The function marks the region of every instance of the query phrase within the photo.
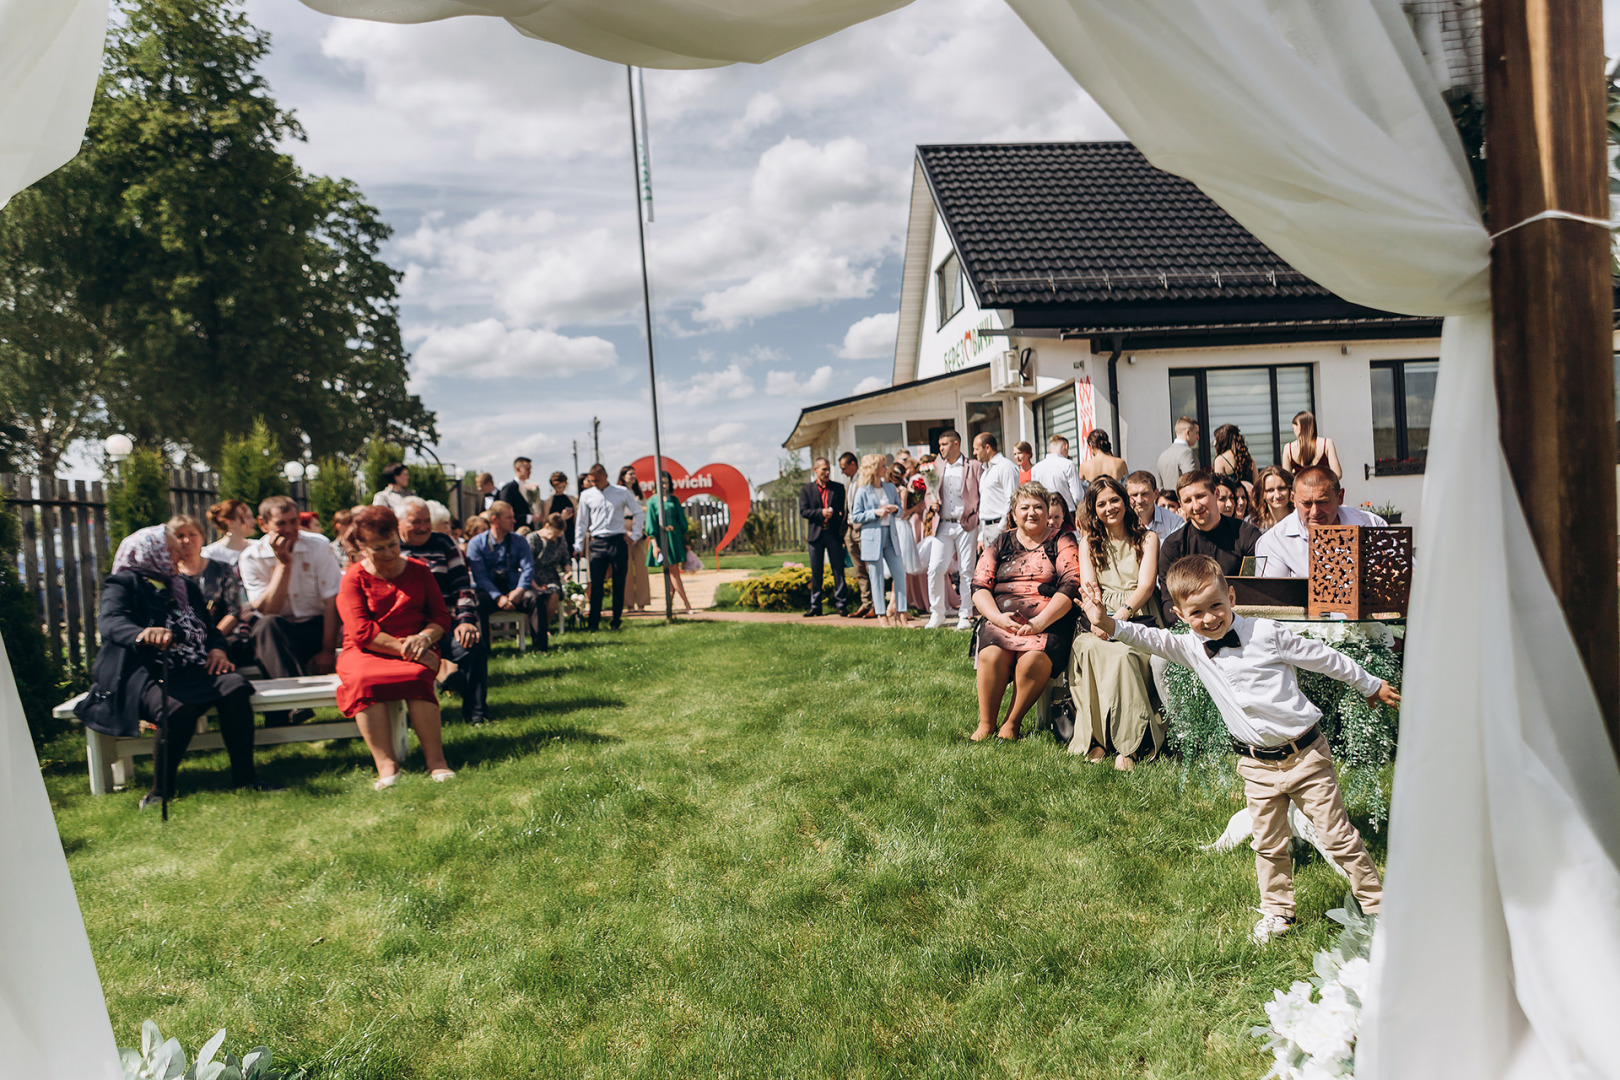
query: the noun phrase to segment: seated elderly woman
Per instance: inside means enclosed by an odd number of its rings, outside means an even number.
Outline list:
[[[255,664],[255,649],[250,626],[257,615],[247,602],[236,564],[205,556],[204,538],[200,523],[189,515],[174,515],[167,523],[171,551],[178,572],[195,581],[200,589],[206,605],[205,617],[210,624],[215,626],[224,639],[227,656],[235,665]]]
[[[102,590],[99,621],[102,643],[93,666],[93,687],[74,709],[85,726],[111,736],[136,736],[143,722],[158,727],[159,751],[152,789],[138,803],[142,809],[172,796],[177,769],[194,733],[198,717],[211,708],[217,709],[234,787],[257,787],[253,759],[252,688],[228,660],[222,635],[206,621],[206,601],[196,581],[181,575],[175,565],[173,536],[166,525],[139,529],[120,544]]]
[[[396,514],[385,505],[359,509],[352,520],[350,538],[355,557],[342,580],[337,603],[344,629],[344,645],[336,663],[341,682],[336,701],[344,715],[354,717],[374,759],[379,777],[373,786],[380,791],[396,783],[401,763],[395,760],[389,716],[389,702],[407,701],[411,726],[416,730],[431,777],[439,782],[453,778],[442,751],[440,710],[434,683],[440,662],[438,644],[452,627],[440,589],[425,563],[403,557]]]
[[[996,737],[1009,741],[1017,738],[1022,718],[1044,690],[1055,665],[1067,662],[1079,612],[1074,604],[1080,589],[1079,551],[1073,534],[1051,531],[1049,519],[1049,492],[1039,482],[1019,485],[1013,496],[1011,514],[1015,528],[1005,529],[984,549],[972,578],[972,599],[980,618],[974,639],[980,721],[971,738],[980,742],[996,731],[996,720],[1008,684],[1013,683],[1014,693]]]

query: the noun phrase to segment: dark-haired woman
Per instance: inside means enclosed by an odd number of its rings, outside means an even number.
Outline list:
[[[1223,475],[1216,475],[1214,479],[1214,493],[1219,511],[1224,517],[1237,517],[1237,495],[1242,486],[1233,478]]]
[[[1086,753],[1088,762],[1100,762],[1112,750],[1116,769],[1130,772],[1141,755],[1154,756],[1164,741],[1164,726],[1152,708],[1147,691],[1151,674],[1149,654],[1115,641],[1104,641],[1089,634],[1077,635],[1069,661],[1069,687],[1077,713],[1070,753]],[[1160,625],[1155,593],[1160,538],[1137,519],[1123,485],[1111,478],[1101,478],[1088,490],[1084,511],[1080,566],[1081,583],[1097,585],[1114,619]]]
[[[568,482],[567,474],[557,470],[550,475],[549,480],[553,494],[543,501],[543,517],[548,518],[554,514],[560,515],[563,521],[563,530],[569,551],[573,550],[575,543],[576,502],[567,492]]]
[[[385,486],[375,494],[371,504],[390,508],[396,515],[403,510],[404,500],[413,494],[409,487],[410,479],[408,466],[401,463],[392,463],[383,470],[381,476]]]
[[[667,560],[670,583],[683,604],[685,615],[693,612],[681,577],[687,552],[686,544],[688,521],[680,502],[675,496],[671,474],[667,471],[662,473],[661,495],[646,503],[645,530],[651,541],[648,550],[649,568],[664,565],[656,560],[661,557]],[[842,574],[842,567],[835,567],[833,573]]]
[[[1252,485],[1257,481],[1256,466],[1245,440],[1238,426],[1233,424],[1224,424],[1214,430],[1213,439],[1216,456],[1212,464],[1212,470],[1215,474],[1230,476]]]
[[[336,701],[343,714],[354,718],[372,754],[379,775],[374,787],[379,791],[396,783],[400,764],[395,757],[388,703],[405,700],[432,779],[440,782],[454,777],[445,760],[441,740],[441,717],[434,680],[440,667],[439,643],[453,627],[440,590],[427,564],[402,556],[397,516],[384,505],[359,509],[352,520],[350,538],[356,556],[342,579],[337,604],[344,630],[344,645],[336,664],[341,683]]]
[[[1123,481],[1129,470],[1124,459],[1114,455],[1109,434],[1106,430],[1096,429],[1087,436],[1086,443],[1090,452],[1086,459],[1078,464],[1079,476],[1089,484],[1104,476]]]
[[[167,526],[154,526],[139,530],[120,543],[109,576],[102,585],[99,620],[102,643],[93,668],[91,690],[74,709],[85,726],[108,735],[127,738],[138,735],[142,722],[160,727],[164,768],[138,806],[143,809],[160,800],[163,791],[172,793],[179,764],[195,731],[197,719],[211,708],[217,711],[230,764],[233,787],[254,787],[252,687],[227,658],[223,637],[206,622],[206,602],[196,582],[179,574],[175,565],[173,537]]]

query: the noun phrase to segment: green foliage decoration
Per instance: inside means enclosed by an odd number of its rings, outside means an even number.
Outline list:
[[[283,472],[283,464],[276,440],[262,419],[256,419],[250,432],[244,436],[225,439],[219,457],[219,499],[242,499],[256,515],[260,502],[269,496],[286,494],[288,489]]]
[[[1387,820],[1389,803],[1383,780],[1384,768],[1394,760],[1398,739],[1399,718],[1395,709],[1369,705],[1354,689],[1323,674],[1298,670],[1301,692],[1322,711],[1321,725],[1339,769],[1341,786],[1348,802],[1365,801],[1375,825]],[[1166,667],[1165,681],[1170,699],[1165,702],[1169,746],[1180,753],[1187,776],[1198,776],[1210,783],[1230,783],[1236,765],[1230,736],[1216,706],[1194,673],[1183,665],[1172,663]],[[1371,674],[1400,688],[1402,663],[1389,644],[1364,637],[1349,636],[1330,645],[1353,660]],[[1190,632],[1183,622],[1174,629],[1178,633]]]
[[[109,486],[107,501],[109,537],[113,549],[123,539],[139,529],[163,523],[172,515],[169,497],[170,484],[168,463],[160,452],[146,447],[137,447],[129,456],[117,465],[115,478]]]
[[[285,1074],[272,1068],[272,1055],[267,1047],[259,1046],[250,1050],[240,1059],[228,1052],[216,1061],[226,1037],[226,1030],[222,1028],[200,1049],[195,1062],[189,1062],[177,1038],[164,1039],[156,1023],[149,1019],[142,1024],[142,1044],[140,1049],[119,1048],[125,1080],[283,1080]]]
[[[0,503],[0,634],[15,680],[29,730],[37,752],[48,740],[68,727],[51,715],[57,701],[58,667],[48,652],[37,600],[29,592],[18,570],[18,558],[22,536],[19,522],[11,510]]]
[[[756,505],[745,520],[741,533],[742,540],[758,555],[769,555],[774,549],[780,524],[778,515],[773,511]]]
[[[317,514],[327,535],[335,538],[333,516],[339,510],[352,508],[359,498],[357,477],[346,459],[333,456],[319,459],[316,463],[317,475],[309,486],[309,500],[311,509]]]
[[[735,604],[738,608],[768,611],[787,611],[802,610],[808,607],[810,598],[811,573],[807,566],[788,567],[745,580],[737,590]],[[832,567],[823,567],[823,594],[830,595],[835,586]],[[859,586],[852,573],[846,571],[846,583],[853,590]]]
[[[417,496],[429,501],[436,501],[449,506],[450,481],[441,465],[432,463],[408,462],[410,470],[410,486]]]

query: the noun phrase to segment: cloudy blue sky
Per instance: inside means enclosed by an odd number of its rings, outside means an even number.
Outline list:
[[[248,0],[247,13],[274,37],[265,72],[280,103],[295,110],[309,138],[291,149],[307,170],[355,179],[396,231],[384,255],[406,273],[401,312],[416,388],[439,416],[443,460],[504,475],[519,451],[545,469],[569,467],[573,440],[588,463],[591,417],[601,417],[602,458],[612,467],[651,451],[623,68],[522,37],[500,20],[475,17],[407,27],[331,19],[290,0]],[[1117,131],[1000,0],[928,0],[765,64],[695,72],[647,71],[656,214],[649,236],[665,450],[689,468],[726,461],[760,482],[774,476],[781,443],[802,405],[886,384],[890,371],[913,148],[917,143],[1120,137]]]

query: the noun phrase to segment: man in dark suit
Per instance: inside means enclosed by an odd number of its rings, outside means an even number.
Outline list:
[[[531,519],[530,506],[525,488],[532,471],[532,461],[525,457],[517,457],[513,463],[515,478],[503,485],[495,495],[496,500],[506,502],[513,510],[517,526],[535,526]]]
[[[849,599],[845,575],[845,532],[847,524],[846,490],[844,484],[831,482],[831,463],[825,458],[816,458],[812,467],[814,480],[802,488],[799,502],[801,516],[806,520],[811,574],[810,603],[805,617],[822,616],[823,562],[829,563],[834,581],[834,602],[839,615],[848,615]]]

